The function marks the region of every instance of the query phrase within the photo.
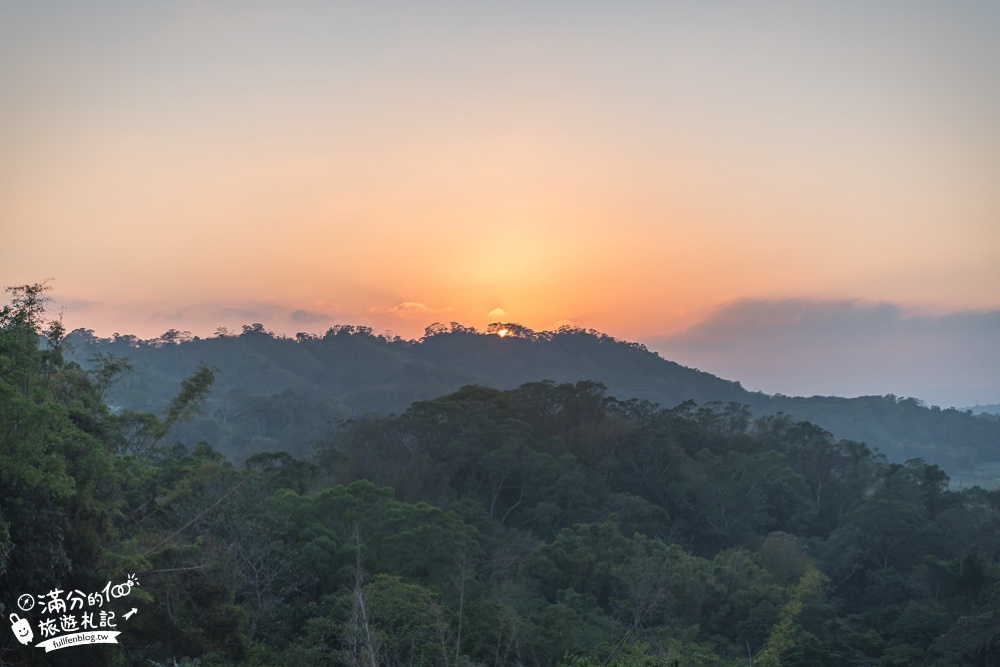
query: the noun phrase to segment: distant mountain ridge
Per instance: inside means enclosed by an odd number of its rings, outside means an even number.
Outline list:
[[[303,450],[309,441],[321,440],[339,420],[367,413],[400,413],[414,402],[442,396],[472,383],[506,390],[541,379],[566,384],[588,379],[606,385],[608,394],[622,400],[635,398],[670,407],[685,401],[745,404],[755,416],[782,413],[818,424],[838,438],[863,441],[897,461],[920,457],[950,470],[973,470],[979,463],[1000,461],[1000,422],[963,411],[924,406],[919,400],[888,395],[852,398],[769,395],[745,390],[740,384],[665,359],[640,344],[621,341],[597,331],[565,328],[552,332],[535,332],[514,323],[492,325],[485,333],[455,324],[429,326],[423,339],[413,341],[374,335],[370,328],[338,325],[321,336],[300,334],[294,338],[275,336],[259,324],[244,326],[242,333],[202,339],[174,330],[148,342],[129,335],[103,339],[86,330],[76,330],[67,337],[75,360],[85,366],[99,353],[128,358],[135,369],[119,381],[109,396],[111,403],[126,410],[159,411],[176,391],[179,383],[201,362],[220,371],[204,419],[183,431],[185,440],[205,439],[233,458],[243,458],[260,450]]]

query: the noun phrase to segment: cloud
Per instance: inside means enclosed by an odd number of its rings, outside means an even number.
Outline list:
[[[331,314],[303,309],[298,309],[291,312],[290,317],[291,321],[303,324],[324,323],[331,321]]]
[[[287,309],[274,304],[259,303],[211,309],[213,308],[198,308],[203,314],[215,314],[228,320],[238,319],[246,323],[287,317]]]
[[[682,337],[701,343],[713,340],[729,340],[735,331],[746,340],[796,340],[807,334],[865,336],[884,331],[898,322],[902,315],[900,307],[887,303],[872,304],[851,300],[829,301],[813,301],[798,299],[767,301],[743,299],[717,309],[702,322],[689,329]]]
[[[996,341],[1000,339],[1000,310],[977,312],[968,311],[935,316],[911,312],[895,304],[844,300],[783,300],[739,300],[716,309],[705,320],[681,334],[651,339],[647,345],[674,361],[743,382],[747,388],[793,395],[834,395],[893,394],[917,397],[941,406],[963,406],[1000,400],[1000,355],[996,351]]]
[[[53,313],[57,313],[61,311],[82,313],[85,312],[91,312],[100,308],[102,304],[95,300],[60,296],[58,297],[53,297],[53,301],[50,306]]]
[[[223,326],[237,332],[243,324],[262,323],[267,329],[287,334],[301,330],[302,325],[317,324],[324,325],[344,315],[342,313],[325,312],[267,302],[219,303],[204,303],[179,306],[157,302],[83,302],[83,306],[77,308],[77,303],[70,300],[74,307],[65,309],[68,328],[92,328],[100,335],[107,336],[114,332],[135,334],[142,338],[154,338],[170,328],[189,330],[200,336],[211,336],[218,327]]]
[[[453,310],[451,306],[436,309],[419,302],[405,301],[389,308],[377,307],[372,308],[370,312],[393,315],[403,319],[410,319],[418,317],[441,314],[449,312]]]
[[[153,302],[140,302],[142,303],[108,304],[111,308],[130,309],[136,314],[140,314],[147,320],[153,322],[164,322],[174,324],[180,321],[212,318],[229,320],[238,319],[247,323],[282,315],[287,310],[273,304],[256,303],[237,305],[208,304],[176,306],[167,306]]]
[[[506,312],[501,308],[495,308],[489,312],[487,316],[489,318],[497,318],[505,316]]]

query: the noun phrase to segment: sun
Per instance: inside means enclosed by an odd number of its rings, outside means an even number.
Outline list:
[[[504,337],[510,334],[509,330],[505,328],[498,331],[497,334],[500,337]]]

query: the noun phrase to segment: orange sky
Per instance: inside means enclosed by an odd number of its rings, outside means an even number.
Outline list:
[[[279,332],[322,331],[333,323],[365,324],[412,337],[438,319],[484,328],[499,307],[507,319],[542,330],[567,320],[632,340],[677,333],[737,299],[860,299],[938,313],[1000,307],[1000,45],[1000,11],[989,3],[954,5],[899,1],[872,8],[856,2],[812,10],[797,3],[691,3],[687,8],[646,3],[508,3],[489,7],[458,3],[375,3],[365,10],[334,3],[179,2],[127,7],[105,3],[4,3],[0,11],[0,175],[0,281],[16,285],[50,278],[68,325],[152,337],[172,327],[201,334],[258,321]]]

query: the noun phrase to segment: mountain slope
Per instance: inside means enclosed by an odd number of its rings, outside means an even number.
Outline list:
[[[79,329],[70,335],[76,358],[83,365],[98,352],[127,357],[135,368],[114,390],[110,401],[121,408],[159,411],[176,391],[177,383],[202,362],[219,370],[207,418],[184,433],[185,439],[227,439],[220,448],[238,459],[263,449],[305,450],[310,442],[324,438],[339,420],[367,413],[400,413],[415,401],[431,399],[472,383],[507,390],[539,379],[569,384],[585,379],[605,384],[609,395],[622,399],[636,398],[669,407],[684,401],[734,403],[747,406],[755,416],[782,413],[815,423],[841,438],[863,441],[895,460],[921,457],[951,470],[972,469],[979,463],[1000,460],[1000,422],[952,409],[927,408],[916,400],[889,395],[854,398],[773,396],[744,390],[741,385],[667,360],[637,344],[620,341],[599,332],[574,329],[537,333],[512,324],[508,336],[486,334],[456,325],[428,327],[428,335],[418,341],[388,340],[363,327],[338,326],[321,336],[300,335],[295,339],[272,336],[259,325],[248,326],[237,336],[139,341],[133,337],[99,338]]]

